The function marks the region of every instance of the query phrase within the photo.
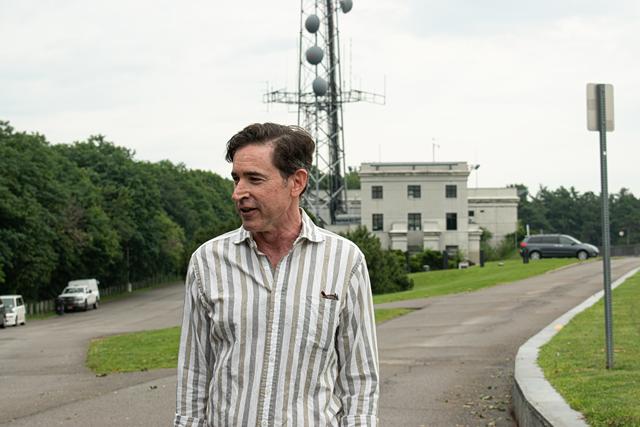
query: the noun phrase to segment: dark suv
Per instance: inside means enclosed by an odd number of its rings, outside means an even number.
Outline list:
[[[581,260],[585,260],[590,257],[598,256],[599,252],[598,248],[590,244],[583,243],[571,236],[559,234],[543,234],[539,235],[527,236],[520,244],[521,249],[520,252],[521,256],[527,255],[532,260],[536,260],[541,258],[564,257],[576,257]]]

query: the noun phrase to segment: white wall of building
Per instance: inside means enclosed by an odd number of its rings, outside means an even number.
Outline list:
[[[471,217],[471,221],[480,227],[485,228],[492,233],[491,244],[496,245],[502,241],[507,234],[514,233],[517,229],[517,208],[519,200],[516,188],[473,188],[468,190],[468,197],[469,211],[474,213]]]
[[[477,262],[479,257],[479,231],[475,225],[470,225],[468,220],[467,181],[469,174],[469,168],[466,162],[442,162],[440,163],[368,163],[361,165],[360,171],[361,189],[361,223],[377,234],[385,248],[405,250],[420,250],[427,248],[441,251],[454,246],[468,258]],[[419,230],[409,230],[409,214],[420,214]],[[383,230],[374,230],[373,214],[383,214]],[[447,230],[447,214],[456,214],[456,229]],[[419,186],[420,197],[413,197],[409,194],[408,186]],[[382,187],[382,199],[374,198],[374,187]],[[455,187],[455,197],[447,197],[447,186]]]

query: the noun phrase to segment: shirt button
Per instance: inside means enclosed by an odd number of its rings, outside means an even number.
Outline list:
[[[271,356],[270,355],[269,360],[271,363],[275,362],[275,356]]]
[[[261,425],[266,427],[267,425],[268,427],[268,421],[264,420],[261,422]]]

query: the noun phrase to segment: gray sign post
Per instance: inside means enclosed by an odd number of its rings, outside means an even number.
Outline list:
[[[600,158],[601,180],[602,220],[603,260],[605,317],[606,352],[607,356],[606,363],[607,369],[614,369],[613,353],[612,310],[611,276],[610,253],[610,229],[608,187],[606,132],[614,130],[613,101],[613,86],[609,84],[587,84],[587,104],[588,130],[599,131],[600,137]]]

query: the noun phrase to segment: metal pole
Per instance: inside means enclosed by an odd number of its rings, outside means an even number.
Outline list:
[[[331,224],[336,224],[336,218],[338,213],[342,213],[343,209],[342,201],[344,193],[343,189],[339,142],[339,116],[338,112],[339,106],[338,91],[339,83],[336,78],[336,68],[340,59],[336,56],[337,31],[334,20],[333,0],[326,0],[326,8],[327,28],[328,34],[327,38],[329,53],[329,98],[326,106],[328,115],[329,143],[330,174],[328,183],[329,187],[330,203],[330,220]]]
[[[607,369],[613,369],[614,365],[613,354],[612,310],[611,279],[610,250],[610,230],[608,189],[607,158],[606,137],[605,84],[597,85],[599,116],[600,152],[601,180],[602,216],[603,263],[604,284],[606,348],[607,357],[606,364]]]

